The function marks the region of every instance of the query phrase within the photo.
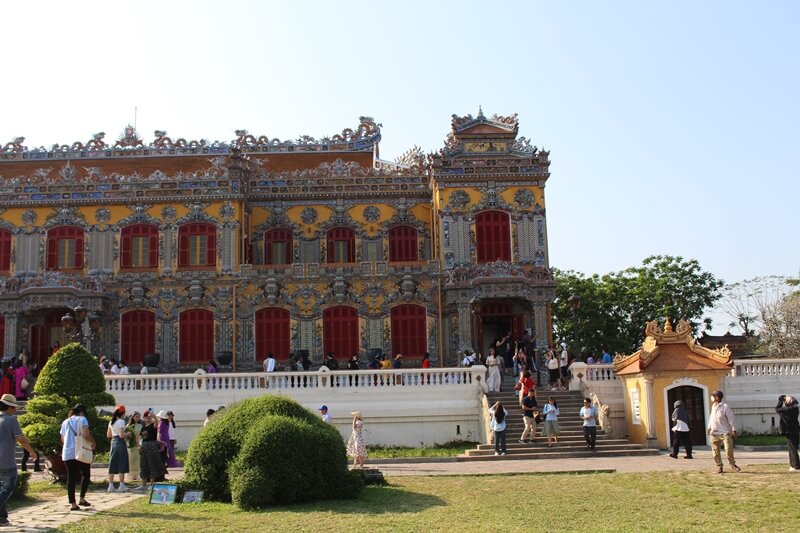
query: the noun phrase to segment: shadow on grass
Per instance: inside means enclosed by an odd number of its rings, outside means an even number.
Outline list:
[[[327,512],[339,514],[376,514],[399,513],[415,513],[439,506],[446,506],[447,502],[441,498],[431,494],[415,492],[402,488],[390,486],[370,486],[364,488],[359,497],[351,500],[323,500],[315,502],[276,506],[256,512],[281,513],[312,512]]]

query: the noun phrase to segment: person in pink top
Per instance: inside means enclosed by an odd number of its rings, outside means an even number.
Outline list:
[[[23,381],[28,377],[29,373],[27,367],[18,361],[15,364],[14,374],[15,392],[15,397],[19,400],[27,400],[27,392],[25,387],[23,387]]]

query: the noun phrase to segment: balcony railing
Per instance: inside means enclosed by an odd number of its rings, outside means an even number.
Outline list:
[[[734,360],[733,376],[738,378],[741,377],[772,377],[791,376],[800,377],[800,359],[761,359],[759,360]]]
[[[473,384],[474,375],[482,375],[480,367],[467,368],[375,370],[341,371],[326,372],[322,371],[297,372],[189,374],[105,375],[107,391],[111,393],[135,391],[149,392],[164,391],[214,391],[263,389],[263,391],[330,388],[351,389],[368,389],[401,387],[414,388],[468,386]]]

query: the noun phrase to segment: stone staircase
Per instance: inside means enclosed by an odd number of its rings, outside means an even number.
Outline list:
[[[552,392],[537,388],[537,399],[541,413],[549,395],[555,398],[559,408],[559,443],[557,447],[547,447],[547,437],[542,436],[544,423],[537,425],[536,436],[532,444],[518,442],[524,428],[521,409],[516,391],[488,393],[488,405],[493,405],[497,400],[501,401],[508,412],[507,423],[507,456],[494,456],[494,444],[479,444],[476,449],[466,451],[464,455],[458,457],[458,461],[475,461],[521,459],[546,459],[621,456],[659,455],[659,450],[646,448],[638,444],[632,444],[626,439],[606,437],[599,428],[596,451],[588,450],[583,436],[582,423],[579,414],[583,398],[579,391],[566,391]]]

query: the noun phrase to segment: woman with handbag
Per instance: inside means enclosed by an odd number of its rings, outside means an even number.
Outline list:
[[[127,492],[128,489],[125,483],[125,476],[129,471],[129,460],[128,455],[127,440],[129,436],[126,431],[125,416],[125,407],[120,405],[115,408],[107,431],[107,435],[111,440],[111,446],[109,456],[109,464],[108,468],[109,482],[107,492],[111,493],[116,492]],[[115,490],[114,483],[114,479],[115,475],[119,475],[119,487]]]
[[[89,425],[86,416],[86,407],[79,403],[69,410],[69,417],[62,423],[60,431],[61,441],[63,445],[62,452],[62,459],[67,467],[67,488],[70,511],[80,510],[79,505],[87,507],[92,505],[85,498],[90,480],[90,468],[96,444],[89,431]],[[81,476],[80,497],[77,505],[75,497],[75,486],[79,474]]]
[[[674,402],[674,410],[671,417],[672,421],[675,425],[673,427],[673,448],[670,457],[674,458],[678,458],[679,446],[683,444],[686,454],[684,459],[692,459],[692,445],[690,435],[689,418],[682,400],[678,400]]]

